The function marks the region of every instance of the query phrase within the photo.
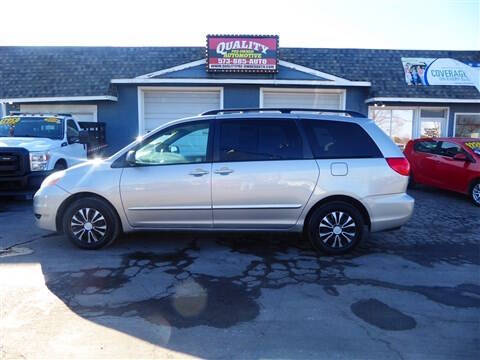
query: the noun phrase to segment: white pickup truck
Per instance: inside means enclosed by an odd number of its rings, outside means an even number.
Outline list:
[[[44,178],[53,172],[64,169],[76,164],[87,160],[87,147],[83,134],[77,121],[68,114],[37,114],[14,113],[0,119],[0,195],[31,195],[39,188]]]

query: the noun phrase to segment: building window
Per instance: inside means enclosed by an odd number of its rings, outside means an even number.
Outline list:
[[[414,109],[373,109],[371,112],[371,117],[380,128],[388,135],[392,138],[392,139],[399,147],[404,148],[406,144],[413,136],[413,131]]]
[[[437,137],[446,136],[448,112],[448,108],[412,107],[396,107],[374,106],[369,108],[369,115],[375,122],[399,147],[403,149],[407,142],[411,139],[418,138]]]
[[[454,136],[459,137],[463,137],[480,138],[480,113],[455,113],[455,123]]]

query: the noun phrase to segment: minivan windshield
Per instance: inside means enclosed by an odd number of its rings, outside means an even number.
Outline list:
[[[63,139],[63,120],[55,117],[34,117],[10,116],[0,119],[0,137],[29,137],[40,138]]]

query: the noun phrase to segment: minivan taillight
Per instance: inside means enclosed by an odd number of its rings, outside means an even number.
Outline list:
[[[407,159],[402,157],[397,157],[399,158],[386,158],[386,160],[389,166],[395,171],[400,174],[404,176],[409,176],[410,170],[410,165]]]

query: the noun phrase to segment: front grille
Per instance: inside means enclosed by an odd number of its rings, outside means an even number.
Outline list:
[[[10,154],[0,154],[0,172],[4,173],[5,174],[13,174],[18,171],[19,167],[19,159],[18,155]]]
[[[0,191],[9,191],[21,189],[25,187],[24,183],[20,180],[9,180],[5,181],[0,181]]]
[[[0,177],[17,176],[21,176],[26,174],[29,168],[29,154],[27,150],[22,148],[0,148]]]

